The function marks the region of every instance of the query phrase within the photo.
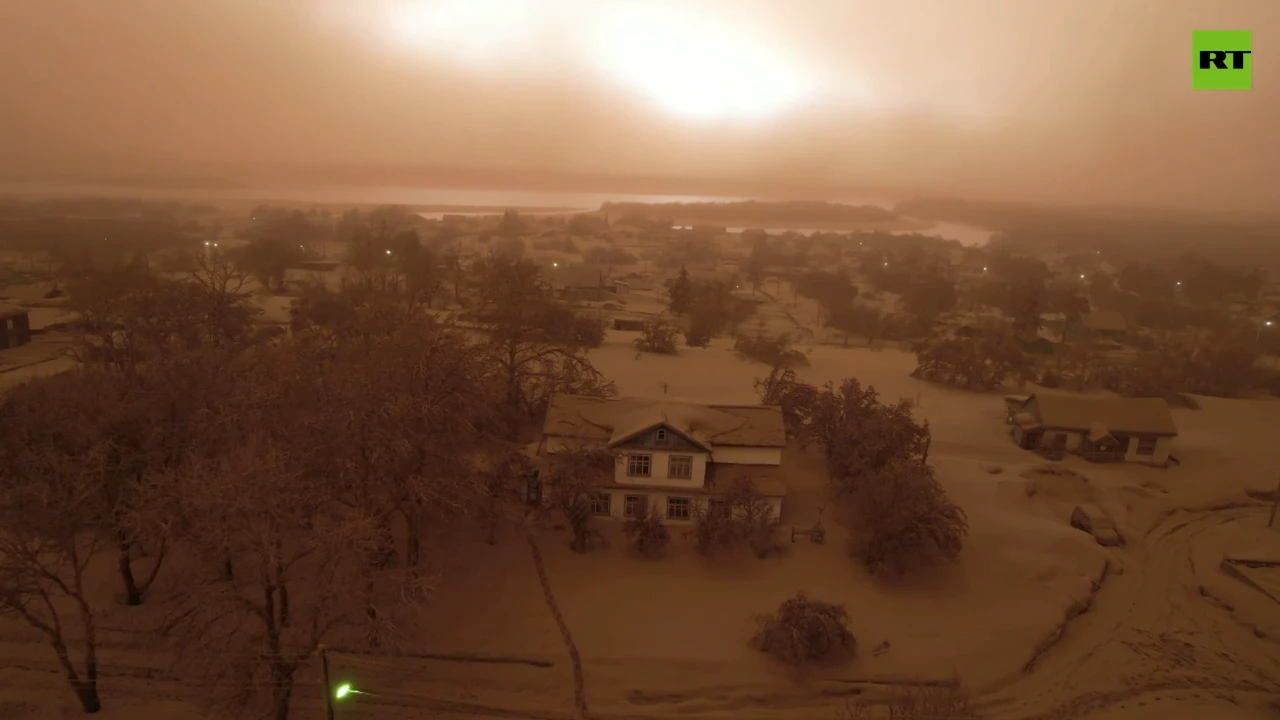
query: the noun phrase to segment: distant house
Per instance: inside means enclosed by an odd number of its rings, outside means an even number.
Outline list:
[[[31,334],[29,313],[26,309],[7,307],[0,309],[0,349],[15,348],[30,342]]]
[[[1127,323],[1122,315],[1114,311],[1100,310],[1083,315],[1080,321],[1081,327],[1097,336],[1107,340],[1118,342],[1124,341],[1128,331]]]
[[[555,296],[568,301],[589,302],[603,302],[614,298],[616,287],[609,270],[606,266],[592,265],[554,265],[549,268],[545,267],[541,268],[542,278]]]
[[[626,275],[620,282],[625,282],[627,286],[628,292],[633,291],[654,291],[656,284],[653,277],[646,275],[642,275],[634,272]]]
[[[1136,462],[1162,466],[1168,462],[1172,439],[1178,434],[1168,403],[1160,398],[1091,397],[1056,393],[1035,393],[1017,405],[1006,400],[1012,426],[1012,436],[1020,448],[1045,451],[1078,453],[1089,460],[1103,462]]]
[[[556,394],[551,398],[537,455],[545,457],[565,449],[586,446],[605,446],[619,457],[613,477],[599,486],[599,491],[592,499],[593,514],[620,519],[634,517],[654,507],[666,521],[688,522],[699,507],[713,508],[738,481],[750,481],[758,494],[767,499],[774,517],[780,517],[786,488],[782,475],[782,452],[787,440],[780,407],[749,405],[707,405],[688,402],[627,398],[607,399]],[[544,497],[543,481],[534,479],[528,492],[531,499]]]

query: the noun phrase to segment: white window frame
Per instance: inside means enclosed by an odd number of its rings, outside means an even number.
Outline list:
[[[692,519],[693,509],[693,502],[691,497],[685,496],[667,496],[666,516],[668,520],[688,520]],[[682,508],[682,514],[673,513],[673,508]]]
[[[672,479],[680,479],[689,480],[693,479],[694,460],[692,455],[670,455],[668,458],[668,477]],[[677,460],[682,461],[687,461],[687,474],[683,474],[679,475],[674,472]]]
[[[635,495],[629,494],[624,496],[624,509],[623,516],[626,518],[640,518],[645,511],[647,504],[647,498],[643,495]]]
[[[657,441],[665,441],[667,438],[667,430],[664,428],[658,428],[655,433],[655,437]]]
[[[1154,456],[1158,447],[1159,438],[1151,437],[1152,438],[1138,437],[1135,452],[1139,456]],[[1144,451],[1144,443],[1150,443],[1146,450]]]
[[[636,453],[627,455],[627,477],[652,477],[653,456],[649,454]],[[643,471],[638,470],[643,464]]]

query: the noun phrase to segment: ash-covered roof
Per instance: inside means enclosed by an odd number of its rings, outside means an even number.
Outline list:
[[[1076,430],[1082,432],[1092,432],[1100,424],[1108,434],[1143,434],[1177,436],[1177,429],[1167,402],[1161,398],[1090,397],[1056,393],[1036,393],[1027,400],[1023,407],[1024,412],[1032,416],[1039,427]]]
[[[555,288],[600,288],[605,286],[610,273],[605,266],[589,264],[571,265],[566,264],[539,268],[545,282]]]
[[[780,407],[770,406],[705,405],[682,400],[656,400],[640,398],[621,398],[607,399],[569,395],[556,395],[551,398],[543,428],[544,435],[597,442],[614,445],[660,425],[665,426],[708,449],[715,446],[782,447],[786,446],[786,435]]]

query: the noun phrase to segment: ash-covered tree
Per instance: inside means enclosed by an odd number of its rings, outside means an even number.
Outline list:
[[[633,341],[635,346],[639,351],[660,354],[677,355],[677,341],[679,329],[676,325],[668,321],[659,319],[645,323],[640,337]]]
[[[771,656],[785,665],[799,666],[815,662],[831,662],[852,656],[857,650],[857,640],[850,629],[847,609],[842,605],[813,600],[802,592],[780,604],[776,612],[756,617],[757,630],[751,641],[752,647]]]
[[[792,347],[790,334],[785,333],[775,336],[760,333],[756,335],[739,337],[735,342],[734,351],[740,357],[773,366],[795,367],[806,366],[810,363],[806,355]]]
[[[694,300],[694,286],[685,267],[681,266],[678,276],[672,281],[668,290],[669,302],[668,311],[677,314],[683,314],[689,312],[692,308]]]
[[[770,263],[768,243],[767,237],[761,237],[753,241],[750,255],[742,264],[743,271],[754,292],[759,292],[766,276]]]
[[[574,552],[585,553],[602,539],[592,526],[593,510],[592,506],[601,485],[612,478],[617,458],[605,447],[586,446],[560,449],[550,454],[547,466],[551,508],[561,513],[569,525],[572,533],[571,547]]]
[[[829,382],[821,392],[811,420],[813,437],[826,456],[829,475],[837,495],[844,495],[852,491],[863,478],[880,471],[897,461],[924,462],[927,457],[930,433],[927,421],[920,423],[915,420],[911,400],[903,399],[893,404],[883,403],[874,387],[863,387],[858,380],[849,377],[838,388]]]
[[[967,518],[963,510],[947,496],[929,465],[911,458],[899,458],[868,474],[851,486],[846,505],[851,533],[850,553],[873,574],[896,578],[912,570],[959,559],[968,530]]]
[[[77,415],[74,408],[44,401],[40,386],[29,385],[15,389],[0,411],[0,446],[6,459],[0,476],[0,615],[14,614],[40,633],[49,643],[84,712],[97,713],[102,707],[98,692],[97,622],[86,574],[92,561],[108,546],[98,529],[102,518],[108,514],[98,477],[110,451],[110,438],[85,426],[85,418]]]
[[[760,559],[777,552],[780,547],[777,541],[778,518],[775,514],[772,502],[761,494],[752,480],[742,479],[734,482],[721,495],[693,508],[693,527],[688,533],[693,540],[695,549],[699,554],[708,555],[718,552],[731,552],[747,547]]]
[[[917,367],[911,375],[922,379],[971,390],[985,391],[1001,389],[1010,378],[1023,379],[1030,368],[1025,354],[1009,333],[991,331],[970,337],[935,336],[916,345]]]
[[[586,356],[580,322],[570,309],[556,302],[540,284],[536,265],[495,255],[478,260],[473,267],[480,296],[473,315],[487,334],[485,346],[502,379],[506,406],[522,418],[536,418],[543,412],[551,395],[555,393],[594,395],[612,395],[616,389],[596,369]]]
[[[305,347],[280,359],[282,374],[307,368],[317,387],[301,406],[312,411],[297,418],[315,449],[310,469],[338,490],[342,503],[387,529],[397,525],[405,529],[404,565],[415,568],[423,559],[421,542],[427,525],[461,512],[472,503],[476,468],[489,466],[506,454],[504,417],[500,413],[504,386],[489,364],[489,354],[458,331],[402,308],[401,314],[382,326],[371,316],[389,312],[383,308],[358,311],[359,325],[378,329],[363,336],[347,336],[315,353]],[[344,443],[326,442],[324,438],[347,437]]]
[[[635,553],[646,559],[659,559],[665,554],[670,543],[671,537],[670,532],[656,507],[649,507],[646,502],[635,515],[628,519],[624,526],[624,533],[628,538]]]
[[[797,294],[816,301],[820,306],[824,319],[824,324],[828,324],[831,318],[845,311],[852,306],[858,295],[858,290],[845,272],[817,271],[808,271],[799,274],[793,279]]]
[[[938,272],[927,272],[909,282],[903,301],[906,312],[916,317],[925,326],[930,326],[942,314],[954,310],[958,303],[958,297],[954,281]]]
[[[785,363],[776,363],[770,369],[769,375],[754,380],[754,387],[762,404],[780,406],[782,411],[788,438],[805,445],[812,441],[812,422],[821,397],[819,389],[800,380],[794,369]]]
[[[195,468],[175,480],[169,506],[176,517],[174,539],[194,547],[229,548],[239,570],[230,581],[195,571],[183,578],[172,599],[173,614],[165,619],[166,636],[175,646],[180,661],[200,661],[218,702],[239,716],[251,711],[276,720],[288,720],[299,669],[313,657],[322,641],[383,646],[412,628],[407,607],[424,596],[420,576],[377,560],[385,551],[384,529],[370,518],[345,509],[334,493],[299,470],[306,460],[297,454],[306,450],[257,433],[251,433],[212,466]]]

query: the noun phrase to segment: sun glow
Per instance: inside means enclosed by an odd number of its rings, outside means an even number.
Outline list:
[[[814,97],[818,89],[812,78],[788,64],[768,47],[766,41],[732,33],[709,24],[703,25],[672,14],[666,16],[634,5],[604,16],[590,44],[594,65],[608,79],[622,84],[669,114],[688,120],[763,120],[792,110]]]
[[[538,32],[539,8],[537,0],[401,0],[390,6],[386,22],[386,32],[397,45],[405,50],[443,55],[469,65],[480,65],[510,59],[512,55],[528,50]]]
[[[732,15],[699,13],[695,6],[650,0],[629,3],[619,0],[363,0],[371,5],[347,5],[345,24],[368,27],[369,18],[377,17],[372,39],[400,52],[431,56],[448,63],[503,76],[537,74],[560,80],[588,71],[601,83],[633,95],[663,113],[688,122],[753,121],[768,120],[796,110],[815,99],[831,97],[834,85],[792,58],[766,33],[733,23]],[[868,97],[851,98],[858,104],[869,107]],[[848,82],[842,82],[842,95],[849,96]]]

